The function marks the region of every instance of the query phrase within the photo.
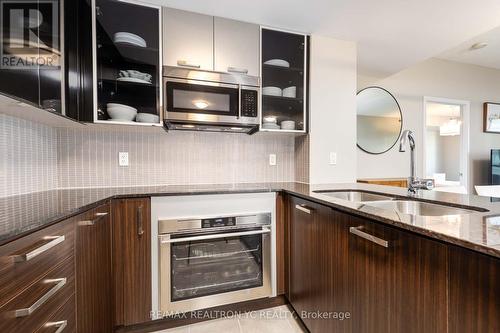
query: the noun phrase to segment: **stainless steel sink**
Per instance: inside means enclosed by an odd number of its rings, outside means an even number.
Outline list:
[[[352,202],[365,202],[380,201],[384,201],[391,200],[393,197],[378,194],[368,193],[370,192],[356,191],[353,190],[349,191],[315,191],[315,193],[319,193],[325,195],[335,198]]]
[[[471,210],[424,202],[409,200],[393,200],[389,201],[367,202],[365,205],[378,208],[397,212],[402,214],[406,214],[418,216],[438,216],[461,215],[466,215],[474,213],[476,211]]]

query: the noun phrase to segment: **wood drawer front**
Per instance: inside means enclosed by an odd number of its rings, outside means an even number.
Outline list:
[[[48,320],[45,324],[36,331],[36,333],[55,333],[59,328],[61,333],[72,333],[76,331],[75,306],[75,296],[73,295],[70,299],[55,312]]]
[[[62,263],[53,269],[1,308],[0,309],[0,332],[33,332],[45,324],[55,311],[60,307],[74,294],[75,290],[74,265],[74,257],[70,257]],[[34,308],[38,301],[39,306],[30,313],[21,317],[16,317],[16,310],[25,309],[30,307]],[[61,279],[66,279],[64,284]]]
[[[72,219],[70,219],[4,245],[0,247],[0,296],[0,308],[36,281],[54,267],[73,255],[74,249],[74,224]],[[20,261],[16,262],[16,255]],[[23,255],[27,255],[27,257],[23,258]]]

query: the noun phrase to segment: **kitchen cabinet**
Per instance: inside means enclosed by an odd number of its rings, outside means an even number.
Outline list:
[[[65,321],[67,326],[74,327],[74,313],[57,313],[62,306],[67,306],[74,309],[75,280],[74,267],[75,263],[74,256],[75,244],[74,219],[69,219],[8,243],[0,247],[0,301],[0,332],[32,332],[37,331],[52,323],[57,316],[57,321]],[[56,328],[52,327],[52,333]]]
[[[93,24],[95,33],[93,37],[94,67],[94,122],[102,122],[114,124],[144,125],[149,126],[153,125],[161,126],[162,102],[162,87],[160,39],[161,19],[160,7],[151,5],[112,0],[93,0],[93,6],[94,19]]]
[[[213,70],[214,64],[213,54],[214,32],[213,28],[214,20],[213,16],[204,15],[175,9],[163,7],[163,63],[167,66],[179,66],[183,67],[207,70]]]
[[[302,133],[307,132],[308,92],[308,39],[306,35],[265,28],[261,28],[261,56],[262,102],[262,118],[261,131],[267,131]],[[288,122],[282,124],[283,120]]]
[[[77,316],[77,331],[82,333],[91,332],[100,332],[104,333],[112,331],[112,325],[111,310],[112,306],[111,263],[111,227],[110,204],[105,204],[82,215],[75,221],[76,229],[76,283],[77,307],[78,311]]]
[[[304,311],[311,313],[318,311],[346,316],[349,312],[349,319],[317,319],[306,317],[301,318],[311,332],[343,331],[348,332],[447,332],[447,291],[448,285],[447,246],[444,244],[331,209],[325,206],[292,196],[289,207],[289,238],[289,284],[288,297],[291,304],[300,314]]]
[[[113,236],[112,256],[113,266],[113,280],[115,299],[115,312],[114,317],[116,326],[129,325],[150,321],[151,301],[151,235],[150,198],[139,198],[137,199],[115,199],[112,204]]]
[[[454,246],[450,246],[449,257],[449,332],[463,333],[470,332],[500,332],[500,260],[473,252],[469,250]]]
[[[350,216],[350,227],[342,232],[349,233],[349,277],[352,302],[352,323],[354,332],[445,332],[447,327],[446,315],[447,293],[447,246],[443,244],[385,226],[380,225],[372,221]]]
[[[214,57],[215,71],[239,73],[254,76],[259,76],[259,61],[260,39],[260,25],[237,21],[218,17],[214,17],[214,47],[215,45]]]

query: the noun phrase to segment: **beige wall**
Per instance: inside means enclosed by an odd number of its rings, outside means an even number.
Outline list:
[[[356,82],[357,78],[356,71],[357,52],[355,42],[343,41],[316,35],[311,36],[310,59],[310,142],[309,173],[310,183],[354,182],[356,178]],[[337,165],[329,165],[330,152],[337,152]]]
[[[418,165],[416,170],[422,176],[423,164],[422,154],[423,112],[423,97],[427,96],[465,100],[471,102],[470,126],[469,185],[487,184],[488,180],[488,170],[489,152],[491,148],[500,148],[500,135],[483,133],[483,118],[482,103],[487,102],[500,102],[500,70],[436,59],[430,59],[382,80],[376,78],[359,76],[358,81],[358,89],[371,85],[377,85],[389,90],[397,99],[402,109],[403,117],[403,129],[412,129],[416,135]],[[358,164],[357,174],[359,178],[376,177],[405,177],[409,175],[409,153],[399,153],[397,146],[386,154],[375,156],[357,150]]]

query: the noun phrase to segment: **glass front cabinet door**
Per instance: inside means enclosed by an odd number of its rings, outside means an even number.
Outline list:
[[[307,64],[308,37],[306,35],[265,28],[261,28],[261,55],[262,101],[262,116],[261,131],[269,131],[303,133],[307,131]]]
[[[94,122],[105,123],[140,125],[161,125],[162,85],[161,68],[161,7],[134,2],[111,0],[93,0],[94,95]]]
[[[64,63],[63,48],[64,42],[61,31],[64,25],[63,0],[50,0],[38,1],[0,1],[1,25],[1,38],[0,93],[35,106],[40,107],[52,112],[65,114],[64,101]]]

